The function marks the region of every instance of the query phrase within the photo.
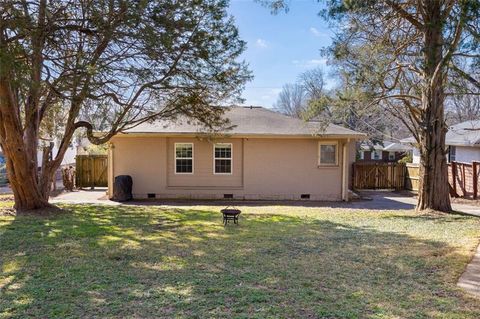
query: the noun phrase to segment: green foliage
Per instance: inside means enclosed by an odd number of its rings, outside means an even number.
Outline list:
[[[218,206],[185,206],[177,207],[151,206],[64,205],[65,213],[51,216],[0,216],[0,235],[1,284],[0,318],[136,317],[141,318],[451,318],[473,319],[480,317],[480,303],[459,290],[455,282],[470,260],[480,235],[479,218],[456,215],[423,215],[410,211],[359,210],[276,205],[241,206],[240,226],[223,226]],[[0,200],[0,207],[9,202]]]
[[[106,144],[94,145],[96,144],[91,144],[85,147],[85,150],[88,155],[106,155],[108,152],[108,144],[104,143]]]
[[[43,101],[35,106],[41,116],[39,120],[42,132],[47,137],[57,134],[70,136],[70,130],[82,127],[89,128],[88,124],[76,124],[86,121],[97,131],[107,132],[111,134],[135,124],[161,117],[168,118],[184,115],[210,126],[221,125],[221,109],[213,106],[239,101],[243,85],[252,77],[245,62],[239,60],[246,43],[240,39],[233,18],[227,14],[228,1],[222,0],[192,0],[178,1],[172,0],[150,1],[138,0],[126,1],[120,0],[106,1],[70,0],[59,3],[39,0],[23,3],[13,0],[3,0],[0,5],[6,39],[0,43],[0,61],[2,76],[9,81],[12,90],[16,92],[19,115],[27,111],[26,101]],[[47,17],[44,21],[36,21],[42,18],[42,9]],[[40,71],[40,77],[32,76]]]
[[[412,152],[408,152],[397,162],[402,163],[412,163],[413,161],[413,157]]]

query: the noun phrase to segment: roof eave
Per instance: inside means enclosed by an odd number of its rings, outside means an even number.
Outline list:
[[[177,137],[175,136],[184,137],[215,136],[222,136],[226,138],[295,138],[328,138],[349,139],[362,140],[367,138],[367,135],[363,133],[349,134],[272,134],[264,133],[266,134],[254,133],[230,133],[232,134],[224,133],[215,134],[209,133],[195,132],[124,132],[116,134],[115,137]]]

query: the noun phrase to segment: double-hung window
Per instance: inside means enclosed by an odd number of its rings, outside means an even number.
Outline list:
[[[175,174],[193,174],[193,155],[194,157],[193,148],[193,143],[175,143]]]
[[[320,142],[319,145],[319,156],[318,165],[323,166],[334,166],[338,165],[338,143],[336,142]]]
[[[214,174],[232,174],[232,143],[218,143],[214,145]]]

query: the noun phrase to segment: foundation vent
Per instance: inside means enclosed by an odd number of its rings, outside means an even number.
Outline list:
[[[154,193],[148,193],[147,196],[149,198],[156,198],[156,194]]]
[[[224,194],[223,197],[225,199],[233,199],[233,194]]]
[[[301,194],[300,198],[301,196],[301,199],[310,199],[310,194]]]

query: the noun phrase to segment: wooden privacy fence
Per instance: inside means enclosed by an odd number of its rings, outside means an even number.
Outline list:
[[[449,182],[453,191],[454,196],[461,197],[471,197],[475,199],[478,197],[479,179],[480,162],[464,163],[456,162],[452,162],[449,166]]]
[[[458,197],[464,197],[477,199],[479,195],[480,181],[480,162],[464,163],[456,162],[448,163],[448,178],[452,195]],[[407,164],[407,171],[405,185],[407,189],[417,191],[419,186],[419,166],[415,164]]]
[[[85,187],[108,187],[108,159],[107,155],[76,155],[76,187],[80,188]]]
[[[400,190],[405,188],[405,177],[406,167],[404,163],[369,163],[357,162],[353,164],[353,189],[393,189]]]

